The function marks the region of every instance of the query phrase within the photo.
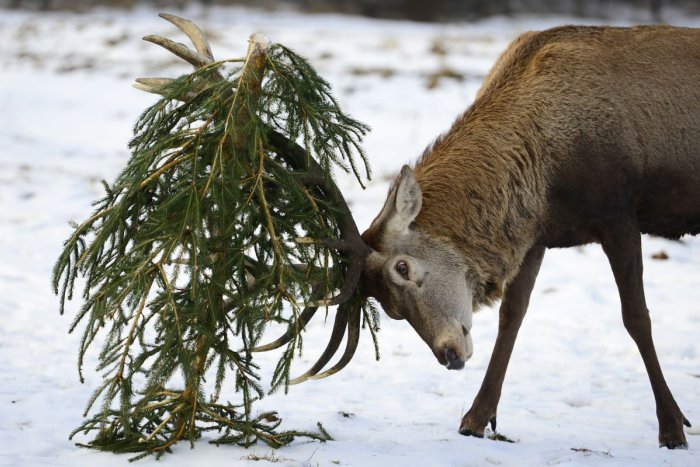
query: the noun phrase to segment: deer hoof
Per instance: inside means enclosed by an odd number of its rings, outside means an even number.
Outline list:
[[[659,447],[665,447],[669,449],[688,449],[688,444],[684,434],[681,427],[680,432],[673,433],[669,431],[661,432],[659,435]]]
[[[466,426],[460,426],[459,433],[465,436],[472,436],[480,438],[484,438],[484,431],[478,431],[471,429]],[[496,415],[490,419],[488,423],[489,423],[493,432],[495,433],[497,424]]]
[[[684,424],[687,427],[691,427],[690,423],[684,415],[678,409],[676,414],[670,421],[667,417],[659,420],[659,447],[671,449],[687,449],[688,445],[683,428]]]
[[[465,427],[461,427],[459,430],[459,434],[466,436],[471,436],[479,438],[483,438],[485,433],[481,432],[481,433],[477,432]]]
[[[488,424],[492,425],[491,428],[495,433],[496,427],[496,416],[495,411],[474,410],[473,407],[462,419],[460,424],[459,433],[466,436],[471,436],[483,438],[485,429]],[[491,415],[484,416],[485,414],[489,414],[490,411]]]
[[[686,441],[684,440],[676,440],[674,441],[670,440],[666,440],[664,441],[660,441],[660,443],[659,447],[661,448],[665,447],[669,449],[688,449],[688,445]]]

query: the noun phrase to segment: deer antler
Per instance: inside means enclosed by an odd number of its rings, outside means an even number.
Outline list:
[[[316,243],[342,251],[347,262],[343,285],[335,296],[329,298],[317,297],[317,290],[313,290],[314,302],[305,307],[297,319],[280,338],[270,343],[256,347],[251,351],[258,352],[276,349],[288,343],[300,333],[312,318],[320,306],[339,305],[330,338],[326,348],[316,363],[304,374],[291,380],[289,384],[296,384],[306,380],[323,378],[338,372],[348,364],[356,351],[359,339],[361,309],[343,306],[352,296],[358,285],[366,257],[370,250],[361,237],[346,201],[339,189],[325,173],[316,160],[308,155],[304,148],[267,126],[266,139],[278,155],[292,168],[293,174],[302,185],[315,190],[326,199],[331,200],[340,214],[339,228],[341,235],[341,240],[315,239]],[[198,69],[216,64],[207,39],[199,27],[191,21],[161,12],[160,16],[178,27],[193,43],[195,50],[161,36],[149,35],[144,40],[157,44],[186,61]],[[144,91],[167,96],[167,87],[174,80],[167,78],[137,78],[134,87]],[[251,49],[256,51],[255,60],[261,60],[260,54],[266,53],[269,43],[254,34],[250,39],[251,44],[246,62],[253,59]],[[347,329],[349,335],[345,351],[337,364],[325,372],[318,374],[338,350]],[[212,67],[213,72],[207,75],[213,82],[219,82],[225,78]],[[185,99],[196,97],[196,92],[185,96]]]

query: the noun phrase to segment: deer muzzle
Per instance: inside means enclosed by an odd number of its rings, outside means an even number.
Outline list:
[[[441,340],[437,346],[433,349],[433,352],[440,363],[450,370],[460,370],[465,367],[465,362],[471,358],[473,351],[473,346],[471,336],[464,327],[465,332],[461,335],[453,335]]]
[[[445,360],[447,361],[446,365],[447,369],[454,370],[459,370],[463,368],[465,364],[465,360],[461,359],[453,349],[448,346],[444,351]]]

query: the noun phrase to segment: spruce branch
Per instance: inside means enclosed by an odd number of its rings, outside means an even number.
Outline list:
[[[84,325],[77,363],[82,380],[83,358],[101,333],[105,333],[97,367],[104,379],[88,401],[84,423],[72,433],[94,434],[88,448],[160,456],[180,440],[197,441],[204,433],[217,432],[214,443],[248,446],[260,440],[276,448],[299,436],[327,441],[329,434],[319,425],[318,432],[278,430],[281,422],[275,413],[255,414],[253,404],[265,394],[253,353],[284,347],[272,377],[270,391],[333,374],[348,364],[358,345],[361,325],[369,327],[376,348],[377,315],[357,288],[367,252],[345,200],[331,177],[334,167],[354,174],[360,184],[370,173],[360,142],[368,128],[341,111],[328,85],[303,58],[283,46],[253,35],[244,58],[216,61],[202,31],[190,21],[164,14],[165,18],[190,37],[195,49],[159,36],[144,37],[193,65],[196,71],[178,78],[139,78],[135,87],[164,96],[144,112],[135,124],[131,160],[113,183],[104,183],[106,195],[96,203],[95,214],[74,228],[54,268],[51,285],[60,298],[60,312],[72,297],[76,279],[83,276],[83,303],[69,329]],[[320,308],[338,305],[329,342],[318,361],[303,375],[291,380],[289,374],[295,351],[302,349],[302,331]],[[271,344],[258,345],[269,322],[284,323],[287,332]],[[217,402],[230,378],[240,400],[235,404]],[[341,359],[327,371],[321,372],[338,350],[346,331],[349,337]],[[99,402],[101,409],[92,415],[92,407]]]

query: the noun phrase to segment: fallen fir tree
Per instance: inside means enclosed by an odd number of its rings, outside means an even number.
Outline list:
[[[54,268],[53,283],[62,314],[79,277],[83,277],[82,305],[69,330],[83,326],[78,363],[81,380],[84,357],[100,334],[103,340],[97,369],[104,378],[87,404],[84,423],[72,432],[95,436],[84,446],[109,451],[160,455],[181,439],[193,443],[205,432],[216,432],[214,443],[248,446],[259,441],[278,448],[299,435],[326,441],[330,437],[319,423],[319,432],[279,430],[280,420],[275,412],[255,413],[253,403],[265,394],[252,353],[286,346],[273,373],[271,391],[308,379],[334,374],[348,363],[357,346],[361,323],[369,329],[376,347],[377,314],[356,289],[367,252],[346,203],[331,176],[335,167],[353,173],[359,181],[370,174],[360,143],[368,127],[344,114],[330,93],[330,87],[303,58],[283,46],[252,36],[245,59],[215,61],[205,37],[193,22],[163,14],[192,40],[195,50],[156,35],[144,37],[194,65],[195,72],[176,79],[138,79],[136,87],[165,96],[142,114],[135,126],[131,159],[113,184],[103,183],[107,195],[96,203],[95,214],[75,228]],[[290,365],[296,352],[302,349],[301,331],[316,311],[338,305],[329,344],[317,363],[302,376],[290,381]],[[267,323],[286,323],[287,331],[278,341],[259,347],[258,343]],[[339,347],[347,328],[347,347],[337,365],[321,373]],[[219,402],[225,384],[233,384],[240,401]]]

